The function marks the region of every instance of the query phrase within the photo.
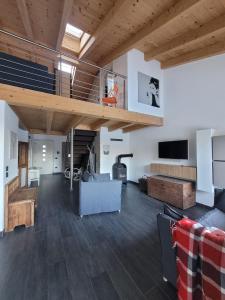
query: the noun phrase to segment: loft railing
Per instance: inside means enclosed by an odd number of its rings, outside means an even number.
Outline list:
[[[125,108],[126,77],[109,69],[103,68],[84,60],[79,59],[74,56],[67,53],[61,52],[18,36],[0,29],[0,33],[18,41],[23,43],[24,52],[29,47],[44,51],[46,57],[41,57],[46,60],[50,60],[48,64],[38,63],[1,52],[0,55],[0,83],[2,83],[27,88],[33,90],[59,95],[80,100],[92,102],[104,105],[115,106],[121,108]]]

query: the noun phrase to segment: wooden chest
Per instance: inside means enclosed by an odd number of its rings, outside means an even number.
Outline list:
[[[20,225],[24,225],[27,227],[33,226],[34,224],[34,205],[35,201],[33,200],[26,200],[22,201],[16,201],[8,204],[8,226],[7,231],[12,231],[15,227]]]
[[[5,207],[4,211],[5,223],[5,231],[13,231],[16,226],[23,225],[27,227],[34,225],[34,210],[37,203],[37,188],[25,188],[27,187],[21,188],[19,186],[19,180],[18,176],[6,185],[5,190]]]
[[[178,179],[165,177],[161,176],[153,176],[148,178],[148,195],[152,197],[168,203],[174,206],[179,208],[184,209],[191,207],[195,205],[195,184],[192,182]]]

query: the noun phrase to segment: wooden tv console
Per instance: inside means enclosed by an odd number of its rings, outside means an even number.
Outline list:
[[[192,181],[196,181],[197,179],[197,170],[195,166],[191,166],[177,165],[168,164],[152,163],[150,166],[150,168],[151,172],[158,175],[162,175],[175,178],[179,178]]]
[[[148,178],[148,195],[152,197],[168,203],[174,206],[179,208],[184,209],[191,207],[195,205],[195,186],[194,182],[187,181],[185,180],[167,177],[161,176],[153,176]]]

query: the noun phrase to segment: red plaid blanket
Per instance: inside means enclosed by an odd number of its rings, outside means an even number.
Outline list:
[[[173,230],[173,237],[177,251],[177,259],[178,279],[177,283],[178,293],[178,299],[183,300],[225,300],[225,232],[215,228],[205,228],[200,224],[194,221],[185,218],[178,222]]]

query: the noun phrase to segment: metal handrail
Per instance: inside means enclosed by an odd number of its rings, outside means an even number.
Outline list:
[[[30,84],[26,83],[19,82],[14,80],[4,79],[3,80],[5,81],[21,85],[28,86],[35,88],[42,88],[40,89],[52,92],[56,90],[54,89],[50,89],[43,87]]]
[[[0,62],[2,61],[3,70],[0,70],[0,74],[5,73],[7,78],[2,78],[3,81],[10,84],[30,89],[38,90],[63,96],[97,103],[101,104],[101,100],[104,95],[105,86],[102,83],[103,76],[107,74],[114,74],[116,81],[121,80],[125,81],[127,77],[112,71],[74,57],[62,52],[53,49],[18,36],[17,35],[0,29],[0,33],[5,34],[52,52],[56,54],[51,60],[59,63],[58,68],[58,72],[49,72],[48,66],[46,70],[38,67],[39,63],[37,66],[33,65],[26,64],[19,60],[15,61],[5,57],[0,57]],[[68,62],[74,70],[69,77],[73,80],[68,82],[69,78],[62,70],[62,59],[67,62],[66,58],[68,58]],[[83,69],[81,64],[85,64],[89,66],[88,70]],[[20,78],[24,78],[26,82],[25,83],[21,82]],[[81,76],[75,76],[76,73],[81,74]],[[56,64],[51,66],[56,69]],[[90,66],[96,69],[95,70],[91,70]],[[35,70],[41,71],[36,74]],[[69,59],[72,58],[73,62]]]
[[[52,85],[52,83],[44,81],[39,80],[32,78],[28,78],[30,77],[23,76],[16,74],[16,75],[13,73],[2,71],[0,69],[0,73],[5,73],[3,74],[11,75],[17,77],[24,78],[29,80],[34,81],[41,83],[47,84],[48,85]],[[52,79],[53,82],[55,79]]]
[[[30,40],[19,36],[13,33],[0,29],[0,33],[13,37],[22,41],[28,43],[46,50],[50,51],[59,55],[60,56],[64,56],[71,59],[98,69],[101,70],[105,71],[116,76],[118,76],[124,79],[127,79],[127,76],[114,72],[106,68],[97,66],[97,65],[91,63],[78,58],[68,54],[69,53],[61,52],[59,51],[46,46],[39,43],[34,42]]]
[[[87,90],[92,90],[98,92],[98,90],[94,88],[96,87],[99,88],[99,86],[92,84],[88,83],[84,81],[76,80],[75,78],[74,85]],[[12,75],[38,82],[48,84],[52,84],[45,81],[35,79],[26,77],[27,76],[16,75],[12,73],[3,71],[0,70],[1,73],[6,73],[4,74]],[[32,72],[27,71],[15,68],[7,65],[6,68],[13,70],[18,71],[32,75],[36,75],[37,77],[37,74]],[[12,63],[13,65],[14,63],[23,66],[30,67],[35,70],[36,70],[36,68],[23,64],[6,59],[2,58],[0,58],[0,62],[2,60]],[[91,87],[93,88],[84,87],[78,84],[75,83],[78,82],[79,82],[93,86]],[[38,77],[41,77],[47,79],[51,79],[49,77],[38,74]],[[51,78],[52,81],[57,81],[57,79],[53,78]],[[49,72],[47,73],[55,76],[55,74]],[[79,72],[79,70],[78,70],[75,72]],[[62,84],[63,86],[63,81]]]
[[[79,87],[79,88],[91,91],[91,90],[95,92],[99,92],[99,90],[87,87],[82,86],[78,84],[77,85],[75,80],[73,86],[75,87]]]
[[[75,80],[74,82],[78,82],[86,84],[92,86],[99,88],[101,86],[94,84],[90,83],[76,79]]]

